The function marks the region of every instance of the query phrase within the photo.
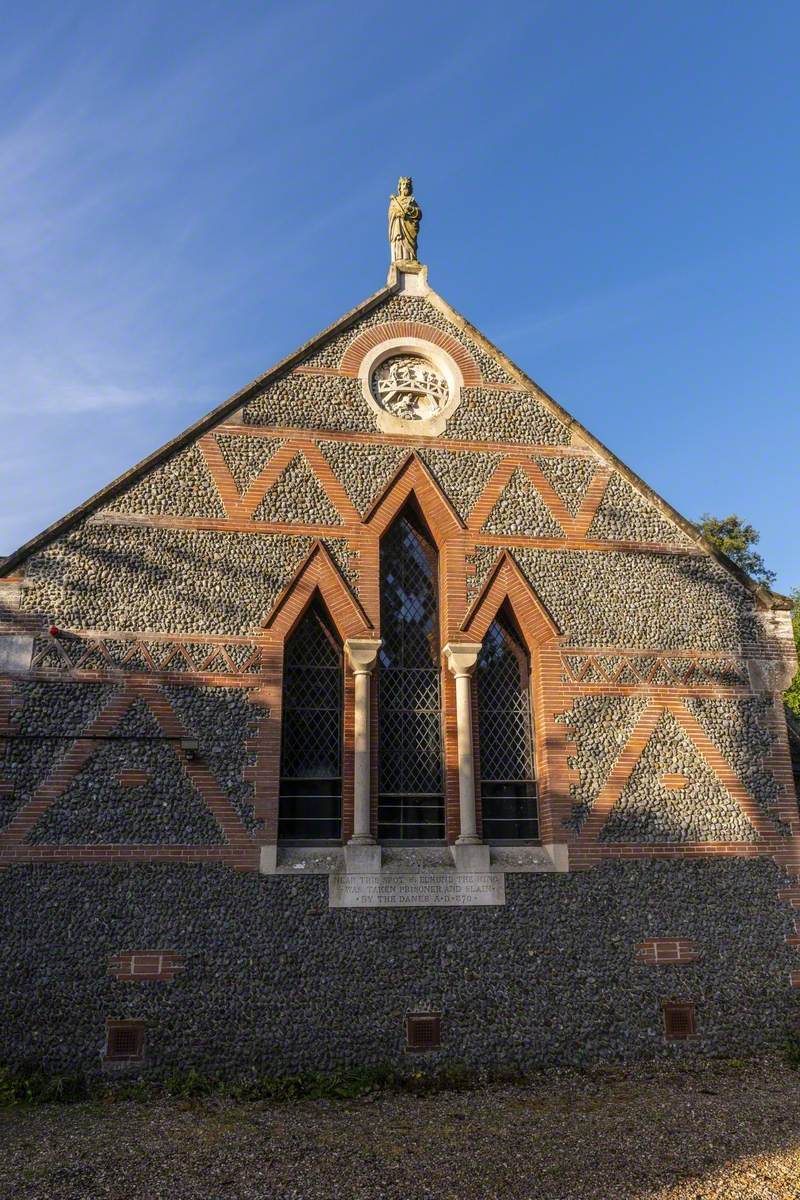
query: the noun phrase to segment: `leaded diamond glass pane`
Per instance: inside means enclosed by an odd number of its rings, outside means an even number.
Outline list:
[[[487,632],[478,661],[476,674],[479,720],[482,813],[484,838],[489,841],[530,839],[538,836],[538,818],[532,742],[528,676],[529,666],[526,652],[508,628],[496,620]]]
[[[335,840],[341,837],[341,748],[342,666],[341,650],[321,610],[311,606],[284,648],[283,713],[279,815],[279,839],[297,841]]]
[[[436,564],[435,551],[405,517],[398,518],[381,545],[381,628],[379,726],[380,765],[379,836],[384,839],[415,840],[436,840],[444,838],[444,812],[440,702],[440,676]]]

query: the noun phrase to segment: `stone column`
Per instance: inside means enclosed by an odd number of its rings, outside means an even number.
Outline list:
[[[377,656],[382,643],[380,639],[346,639],[345,646],[347,662],[355,677],[354,732],[354,819],[353,834],[345,849],[347,871],[380,871],[381,851],[371,833],[370,820],[370,696],[371,676],[377,661]]]
[[[460,832],[453,851],[457,868],[461,870],[480,871],[489,870],[489,850],[477,836],[471,694],[471,679],[481,647],[480,643],[448,643],[444,648],[448,666],[455,678],[459,777],[459,796]]]

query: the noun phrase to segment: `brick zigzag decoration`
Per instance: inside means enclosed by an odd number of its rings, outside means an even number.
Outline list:
[[[183,744],[189,733],[167,698],[159,689],[128,681],[126,688],[111,700],[83,733],[75,738],[57,768],[40,786],[0,835],[0,858],[5,866],[12,862],[68,859],[73,861],[140,860],[222,861],[244,869],[252,869],[255,850],[250,836],[211,772],[200,762],[192,760]],[[115,730],[137,701],[142,701],[160,729],[162,737],[169,742],[182,770],[221,830],[225,845],[216,847],[149,844],[71,845],[26,844],[26,839],[36,825],[103,745],[113,738]]]

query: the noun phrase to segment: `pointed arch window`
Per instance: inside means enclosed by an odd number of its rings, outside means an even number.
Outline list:
[[[443,791],[437,553],[419,515],[409,509],[399,516],[382,539],[380,558],[381,586],[381,635],[383,640],[379,660],[379,839],[385,840],[427,841],[445,839]]]
[[[511,619],[505,615],[494,620],[485,637],[476,670],[479,726],[480,782],[484,840],[489,842],[527,840],[538,838],[538,817],[529,684],[530,664],[528,653]]]
[[[339,840],[341,836],[341,758],[343,683],[342,647],[320,602],[313,602],[286,643],[283,676],[283,712],[278,833],[279,841],[302,843]]]

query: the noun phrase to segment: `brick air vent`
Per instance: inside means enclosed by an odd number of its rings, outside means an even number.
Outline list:
[[[149,771],[138,769],[127,769],[119,772],[117,777],[119,785],[125,788],[130,788],[140,786],[148,783],[151,777]]]
[[[695,1006],[691,1003],[684,1003],[668,1002],[663,1005],[663,1015],[665,1038],[672,1040],[683,1040],[696,1036],[695,1017]]]
[[[122,952],[111,958],[108,971],[119,981],[171,981],[176,973],[184,969],[183,957],[172,951],[144,951]]]
[[[406,1016],[406,1042],[408,1050],[423,1051],[438,1049],[441,1044],[441,1014],[435,1013],[411,1013]]]
[[[109,1020],[107,1024],[107,1035],[106,1060],[116,1062],[142,1060],[144,1047],[144,1022],[132,1020]]]
[[[635,960],[640,963],[654,966],[669,965],[683,965],[696,962],[699,957],[699,952],[696,942],[687,939],[665,938],[656,938],[635,944]]]

